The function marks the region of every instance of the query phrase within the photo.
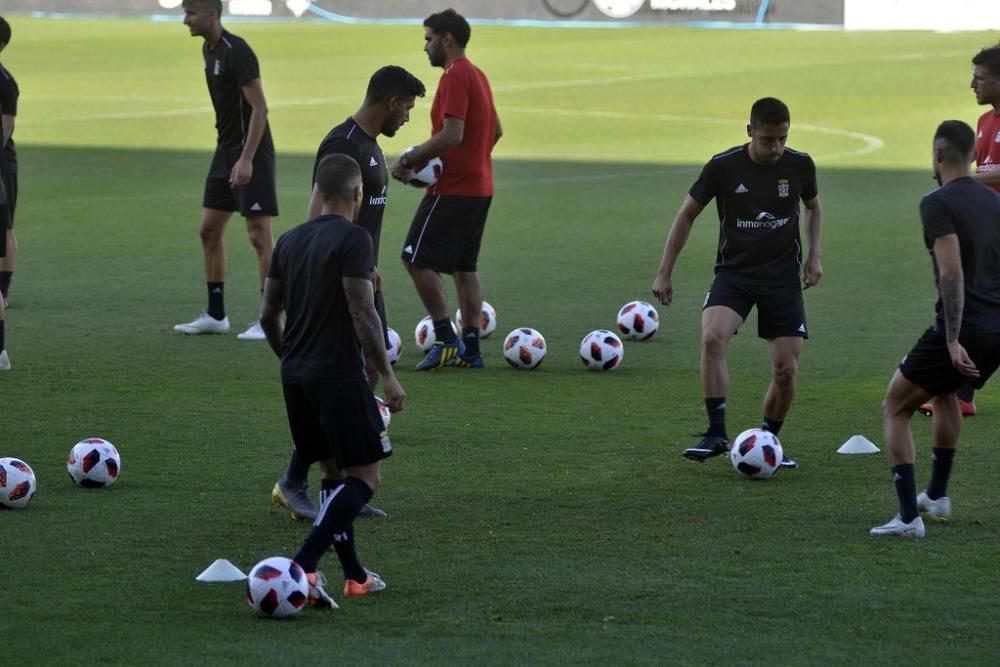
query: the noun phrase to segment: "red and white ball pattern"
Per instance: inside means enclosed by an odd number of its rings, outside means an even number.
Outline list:
[[[71,478],[78,486],[90,488],[97,488],[110,486],[116,482],[119,476],[121,468],[121,457],[113,444],[101,438],[87,438],[75,444],[67,457],[67,470]]]
[[[611,331],[602,329],[590,332],[582,340],[579,353],[583,363],[588,369],[598,371],[608,371],[616,369],[622,362],[624,350],[622,343],[619,337]]]
[[[247,602],[262,616],[279,619],[288,617],[301,611],[308,601],[308,580],[302,567],[290,559],[283,557],[270,557],[256,564],[248,576],[246,584]]]
[[[523,370],[531,370],[537,368],[543,361],[547,352],[546,342],[542,334],[533,328],[523,327],[511,331],[505,339],[503,346],[503,354],[509,365],[516,369]]]
[[[627,338],[631,340],[642,341],[650,339],[656,332],[659,326],[659,315],[655,308],[646,301],[636,300],[625,304],[618,313],[617,320],[617,326],[620,332]]]

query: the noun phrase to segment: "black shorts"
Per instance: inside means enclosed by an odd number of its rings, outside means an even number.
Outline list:
[[[960,335],[959,340],[980,372],[979,378],[970,378],[961,374],[953,365],[946,345],[946,337],[944,332],[938,332],[932,325],[920,338],[898,367],[905,378],[934,396],[955,392],[964,385],[970,385],[977,389],[981,388],[1000,365],[1000,333],[986,334],[966,337]]]
[[[275,154],[268,150],[258,150],[253,161],[253,171],[250,182],[245,186],[234,188],[230,186],[229,179],[232,168],[239,157],[239,153],[229,153],[220,147],[216,147],[205,184],[203,203],[204,208],[226,211],[238,211],[243,217],[278,216],[276,188]]]
[[[283,390],[292,439],[299,455],[308,463],[334,458],[339,467],[363,466],[375,463],[391,455],[392,449],[372,391],[366,382],[350,383],[306,383],[302,384],[284,383]]]
[[[703,309],[712,306],[726,306],[739,314],[744,322],[753,307],[757,306],[758,320],[758,337],[769,340],[781,337],[795,337],[808,338],[802,291],[798,284],[786,285],[763,285],[745,281],[740,277],[718,272],[705,299]]]
[[[447,195],[425,195],[416,212],[407,235],[401,256],[404,261],[420,267],[448,274],[455,272],[475,272],[483,233],[492,197],[471,197]]]
[[[13,228],[17,200],[18,188],[18,182],[16,164],[12,166],[6,163],[2,170],[3,185],[6,195],[6,205],[7,211],[4,216],[6,219],[0,227],[1,229],[4,225],[8,228]]]

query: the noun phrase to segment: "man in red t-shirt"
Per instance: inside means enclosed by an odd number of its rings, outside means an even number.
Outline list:
[[[431,65],[443,69],[431,110],[432,136],[425,142],[407,151],[390,166],[394,178],[406,182],[412,168],[439,156],[444,165],[437,182],[429,187],[415,214],[404,244],[401,258],[434,325],[436,341],[416,370],[429,370],[448,365],[469,368],[483,368],[479,346],[479,327],[482,311],[482,286],[476,269],[482,236],[493,193],[491,153],[502,132],[487,77],[464,56],[471,31],[468,22],[451,8],[428,17],[423,23],[425,30],[425,49]],[[461,341],[451,327],[442,273],[451,274],[455,283],[464,326]]]
[[[981,115],[977,123],[975,150],[976,169],[972,177],[1000,193],[1000,44],[982,49],[972,60],[973,68],[973,76],[970,86],[973,90],[978,104],[993,107]],[[962,416],[976,415],[977,410],[974,400],[974,389],[970,384],[957,391],[960,412]],[[920,411],[928,415],[932,414],[935,407],[934,403],[928,403],[921,406]]]

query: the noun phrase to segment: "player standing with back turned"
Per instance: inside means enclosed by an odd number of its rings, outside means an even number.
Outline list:
[[[14,221],[18,190],[17,175],[18,171],[17,156],[13,136],[19,96],[19,88],[12,74],[4,66],[0,65],[0,140],[2,151],[0,157],[0,172],[5,190],[8,210],[6,223],[0,224],[0,234],[5,235],[6,247],[6,256],[0,253],[0,291],[4,307],[8,305],[10,287],[15,267],[17,244],[14,228]],[[4,52],[11,40],[11,29],[9,23],[0,16],[0,53]]]
[[[772,369],[772,380],[764,399],[762,427],[777,435],[794,400],[798,362],[807,331],[800,276],[806,288],[817,284],[822,276],[821,257],[822,210],[818,194],[815,166],[809,155],[785,147],[791,118],[787,106],[778,99],[767,97],[753,103],[747,130],[750,142],[716,155],[708,162],[679,209],[668,236],[652,291],[661,303],[669,306],[673,297],[672,272],[696,218],[714,197],[717,202],[720,230],[714,280],[704,302],[702,314],[701,379],[709,426],[700,443],[683,451],[684,457],[697,462],[729,451],[729,441],[725,421],[726,396],[730,385],[725,355],[726,347],[755,305],[758,312],[758,336],[767,340]],[[805,207],[804,222],[810,253],[803,266],[799,229],[800,200]],[[786,455],[780,466],[793,469],[798,465]]]

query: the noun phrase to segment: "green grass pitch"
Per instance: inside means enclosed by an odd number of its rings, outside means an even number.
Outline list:
[[[393,422],[394,447],[377,502],[392,518],[355,525],[363,561],[387,579],[389,590],[326,615],[307,611],[288,623],[256,619],[237,584],[195,584],[194,577],[215,558],[226,556],[245,571],[265,556],[294,553],[308,529],[269,505],[269,493],[290,449],[275,360],[265,346],[225,337],[183,338],[170,328],[203,308],[204,288],[196,226],[214,133],[199,47],[180,23],[13,19],[15,39],[3,58],[23,90],[17,130],[22,185],[17,227],[21,250],[7,319],[12,371],[0,377],[0,454],[24,457],[37,471],[39,492],[27,511],[0,513],[3,577],[0,607],[4,662],[158,664],[900,664],[994,664],[998,653],[998,490],[1000,403],[993,387],[976,397],[981,414],[967,421],[951,489],[957,515],[951,526],[930,525],[924,541],[872,540],[867,529],[890,518],[896,503],[883,455],[845,457],[834,450],[855,432],[881,443],[879,403],[893,368],[932,317],[933,283],[916,210],[920,196],[932,188],[929,137],[943,118],[974,120],[980,112],[968,87],[971,56],[996,34],[705,31],[692,29],[576,30],[475,27],[468,54],[490,77],[506,134],[495,152],[497,190],[480,262],[486,297],[497,309],[501,330],[485,343],[486,371],[416,374],[412,330],[423,312],[397,257],[420,191],[393,186],[383,236],[382,263],[390,322],[405,339],[399,376],[410,397]],[[815,156],[825,211],[824,281],[805,295],[812,336],[802,358],[798,398],[781,438],[802,469],[759,484],[740,480],[724,460],[689,465],[678,454],[704,422],[698,378],[699,308],[710,279],[717,233],[713,206],[699,219],[676,273],[676,299],[651,342],[627,344],[623,367],[609,375],[584,372],[576,348],[586,331],[613,326],[617,309],[629,299],[646,298],[675,209],[709,155],[743,142],[749,105],[764,94],[782,97],[792,108],[791,146]],[[279,161],[280,232],[302,221],[314,150],[325,133],[357,108],[370,73],[383,64],[403,64],[434,88],[440,72],[426,64],[421,28],[233,23],[259,54]],[[731,347],[730,431],[757,425],[769,368],[753,317]],[[63,465],[71,444],[93,434],[113,440],[124,456],[118,485],[96,493],[72,487]],[[255,318],[258,298],[252,254],[238,217],[229,229],[228,311],[236,327]],[[526,324],[545,334],[550,354],[538,372],[508,370],[498,350],[505,332]],[[427,137],[429,96],[396,138],[381,142],[390,156]],[[929,475],[929,420],[916,420],[919,484]],[[336,581],[340,569],[331,555],[324,566]]]

